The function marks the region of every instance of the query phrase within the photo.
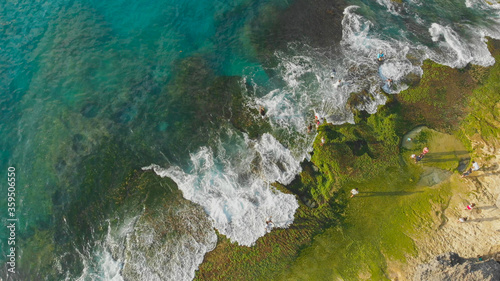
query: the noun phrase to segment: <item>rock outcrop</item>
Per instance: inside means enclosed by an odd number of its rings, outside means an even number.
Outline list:
[[[458,280],[465,281],[495,281],[500,280],[500,264],[493,259],[490,259],[486,261],[473,260],[460,257],[457,253],[450,252],[438,256],[433,260],[428,263],[419,265],[416,270],[413,280],[416,281],[454,281]]]

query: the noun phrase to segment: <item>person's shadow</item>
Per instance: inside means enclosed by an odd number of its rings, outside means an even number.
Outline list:
[[[476,209],[481,210],[486,210],[499,208],[495,205],[490,205],[492,206],[488,206],[476,207]]]
[[[371,192],[367,191],[369,192],[359,192],[359,195],[356,197],[366,197],[385,196],[404,196],[413,194],[417,193],[421,193],[423,191],[414,191],[410,192],[406,191],[399,191],[379,192]]]
[[[494,221],[500,219],[500,217],[491,217],[489,218],[479,218],[466,221],[469,222],[479,222],[490,221]]]
[[[500,174],[500,172],[494,172],[490,173],[485,173],[476,175],[472,175],[468,177],[475,177],[475,178],[488,176],[492,175],[496,175]],[[477,173],[477,171],[472,171],[475,172]],[[480,169],[479,171],[481,171]]]
[[[499,169],[499,165],[496,163],[488,167],[481,167],[479,171],[489,172],[496,171]]]

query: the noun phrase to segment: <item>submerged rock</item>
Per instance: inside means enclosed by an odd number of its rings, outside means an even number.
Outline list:
[[[212,224],[202,207],[183,198],[182,193],[170,178],[159,178],[151,172],[138,172],[135,177],[131,179],[127,187],[130,189],[129,195],[125,196],[119,208],[112,216],[109,233],[106,237],[106,245],[110,249],[114,260],[122,262],[120,274],[126,280],[192,280],[195,275],[195,271],[203,260],[205,254],[215,248],[217,241],[217,237],[213,229]]]
[[[419,186],[430,186],[428,187],[434,186],[444,181],[450,177],[453,173],[449,171],[433,167],[422,167],[424,168],[424,172],[422,174],[418,183]]]
[[[454,281],[458,280],[465,281],[487,281],[500,280],[500,264],[492,259],[485,261],[476,261],[460,257],[457,253],[450,252],[438,256],[433,260],[426,264],[419,265],[413,279],[415,281]]]

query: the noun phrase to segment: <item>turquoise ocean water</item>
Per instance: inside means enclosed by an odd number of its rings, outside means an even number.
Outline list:
[[[294,197],[273,191],[268,184],[273,182],[289,183],[300,170],[299,162],[308,157],[313,137],[304,130],[315,114],[333,123],[353,122],[352,113],[345,106],[350,92],[366,90],[373,96],[358,108],[373,113],[386,99],[379,91],[395,94],[404,89],[407,75],[421,74],[420,63],[427,58],[454,67],[463,67],[470,63],[490,66],[494,62],[485,45],[485,36],[500,38],[499,4],[490,5],[478,0],[429,1],[409,0],[397,5],[387,0],[316,1],[250,0],[218,1],[109,1],[3,0],[0,4],[0,164],[6,184],[8,166],[16,168],[16,274],[7,274],[8,232],[4,226],[0,232],[0,277],[6,280],[189,280],[206,252],[216,245],[215,228],[234,242],[249,246],[266,233],[264,227],[266,216],[272,216],[277,228],[293,224],[293,215],[298,205]],[[170,208],[132,197],[114,206],[108,198],[144,167],[155,170],[159,186],[165,187],[160,176],[166,176],[174,180],[184,199],[175,190],[146,193],[146,197],[177,198]],[[233,120],[240,114],[254,123],[264,122],[265,129],[256,137]],[[7,225],[7,187],[3,184],[0,211],[3,224]],[[159,214],[148,221],[145,210],[153,209],[168,212],[167,218]],[[380,66],[374,58],[379,51],[386,53],[387,61]],[[163,232],[172,234],[166,238],[150,225],[165,223]],[[336,77],[343,80],[341,87],[335,87],[331,77],[333,67]],[[267,108],[267,118],[263,121],[257,113],[259,106]],[[395,86],[389,89],[385,83],[386,78],[393,78]]]

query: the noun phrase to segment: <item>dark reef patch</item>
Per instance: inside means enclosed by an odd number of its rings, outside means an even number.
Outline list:
[[[256,47],[262,60],[272,63],[272,55],[275,50],[281,50],[286,49],[289,42],[301,42],[315,48],[335,48],[342,38],[342,27],[341,22],[343,18],[343,13],[347,4],[343,1],[315,0],[311,1],[305,0],[296,0],[287,7],[275,7],[269,10],[251,24],[253,35],[252,41]]]

